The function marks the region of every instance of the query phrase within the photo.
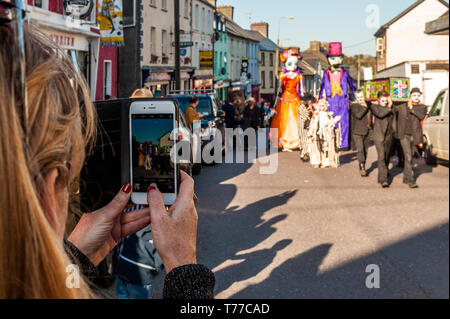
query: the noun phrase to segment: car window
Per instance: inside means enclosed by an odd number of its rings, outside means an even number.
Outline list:
[[[446,93],[445,105],[443,114],[444,116],[448,116],[449,114],[449,94],[448,89]]]
[[[435,102],[432,108],[431,112],[431,116],[440,116],[441,114],[442,107],[444,102],[445,94],[445,92],[442,92],[438,97]]]

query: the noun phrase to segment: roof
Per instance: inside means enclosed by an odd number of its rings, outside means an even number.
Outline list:
[[[444,35],[448,35],[449,33],[449,11],[446,12],[446,13],[437,19],[434,20],[427,23],[426,24],[425,32],[426,34],[435,35],[443,34]]]
[[[245,30],[242,28],[236,23],[225,16],[219,12],[217,12],[217,14],[225,19],[226,27],[228,33],[237,37],[238,37],[255,42],[260,42],[259,40],[253,32]]]
[[[271,39],[267,38],[260,33],[261,32],[250,30],[245,30],[248,32],[252,33],[256,39],[260,42],[259,46],[260,50],[265,51],[276,51],[277,47],[276,45]]]
[[[322,53],[320,52],[316,52],[306,51],[299,54],[304,58],[302,59],[314,68],[316,67],[316,64],[319,60],[323,68],[326,68],[328,65],[328,60],[326,56]]]
[[[417,7],[427,0],[418,0],[405,10],[391,20],[387,23],[382,26],[378,30],[374,35],[375,37],[379,37],[383,35],[388,28],[393,24],[402,18]],[[437,0],[448,8],[450,6],[449,5],[446,1],[442,0]]]

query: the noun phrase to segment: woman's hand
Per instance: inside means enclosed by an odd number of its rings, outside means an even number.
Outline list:
[[[192,178],[181,170],[181,183],[178,196],[174,205],[167,210],[164,205],[162,194],[157,189],[150,187],[147,196],[151,215],[152,233],[153,242],[164,264],[167,274],[173,269],[188,264],[196,264],[196,240],[198,216],[194,204],[194,182]]]
[[[139,210],[126,214],[121,213],[127,207],[131,194],[131,185],[127,183],[108,205],[101,209],[91,213],[84,214],[68,239],[73,244],[97,266],[117,244],[120,239],[135,233],[150,224],[150,213],[149,208]]]

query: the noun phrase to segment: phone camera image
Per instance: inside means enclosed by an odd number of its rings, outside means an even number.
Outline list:
[[[175,193],[175,187],[174,164],[170,156],[172,148],[174,147],[174,142],[171,138],[172,131],[174,127],[174,118],[173,114],[132,114],[132,163],[133,171],[132,176],[133,192],[147,192],[148,186],[155,185],[163,193]]]

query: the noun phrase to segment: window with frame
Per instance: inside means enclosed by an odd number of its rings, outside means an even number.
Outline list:
[[[265,66],[265,54],[263,51],[261,54],[261,66]]]
[[[274,72],[272,71],[270,71],[270,76],[269,80],[270,88],[274,88]]]
[[[152,27],[150,31],[150,54],[152,55],[156,55],[156,48],[155,44],[156,34],[156,28],[154,27]]]
[[[156,7],[156,0],[150,0],[150,6]]]
[[[104,77],[103,81],[104,85],[104,91],[103,89],[104,96],[103,94],[104,99],[106,99],[108,95],[110,98],[112,91],[112,62],[108,60],[105,60],[104,63]]]
[[[201,26],[201,30],[204,34],[205,30],[205,17],[206,11],[204,7],[202,9],[201,24],[202,22]]]
[[[261,71],[261,82],[263,90],[265,87],[266,89],[266,83],[265,79],[266,81],[265,75],[265,71]]]
[[[273,67],[274,65],[274,58],[273,60],[274,54],[272,53],[270,53],[269,60],[270,66]]]
[[[208,10],[207,21],[207,29],[208,27],[207,32],[208,34],[211,33],[211,10]]]
[[[166,30],[162,30],[161,35],[161,51],[163,56],[166,55],[166,38],[167,32]]]
[[[167,0],[161,0],[161,9],[166,10],[167,10]]]
[[[195,6],[195,29],[199,30],[199,6],[197,3]]]
[[[185,0],[184,12],[184,16],[185,18],[189,18],[189,0]]]

